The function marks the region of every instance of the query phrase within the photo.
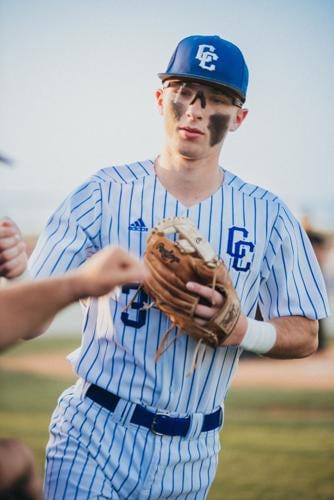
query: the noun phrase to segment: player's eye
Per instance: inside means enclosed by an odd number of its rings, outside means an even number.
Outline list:
[[[232,103],[231,99],[226,96],[223,95],[211,94],[208,97],[208,101],[214,104],[219,105],[231,105]]]
[[[195,93],[196,92],[191,86],[187,85],[182,85],[179,90],[179,93],[184,97],[191,98]]]
[[[182,82],[178,81],[168,81],[165,86],[165,88],[169,88],[170,90],[174,92],[178,92],[182,86],[183,84]]]

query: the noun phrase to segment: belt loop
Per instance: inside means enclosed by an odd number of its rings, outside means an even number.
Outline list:
[[[129,423],[131,419],[133,413],[136,406],[136,404],[129,401],[120,398],[115,409],[112,414],[111,418],[116,422],[122,425],[125,425]]]
[[[88,389],[91,384],[83,379],[84,378],[79,378],[76,382],[75,384],[74,395],[79,398],[82,399],[84,398]]]
[[[186,437],[189,439],[197,437],[201,434],[204,416],[202,413],[193,413],[191,416],[190,422],[190,426]]]

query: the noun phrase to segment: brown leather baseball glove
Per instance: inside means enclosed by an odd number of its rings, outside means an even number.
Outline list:
[[[157,307],[169,317],[172,323],[171,328],[166,332],[157,352],[156,359],[165,351],[164,345],[171,330],[177,326],[182,333],[186,333],[198,341],[203,342],[213,347],[221,346],[233,330],[238,320],[240,313],[240,303],[226,267],[223,262],[219,259],[209,244],[188,218],[177,217],[169,219],[165,219],[154,228],[148,237],[144,260],[150,274],[144,282],[144,290],[153,300],[153,305]],[[199,296],[189,291],[186,287],[187,281],[194,281],[218,290],[224,297],[223,305],[216,315],[203,325],[197,323],[194,316],[196,307],[199,303],[206,303]],[[175,241],[169,239],[167,235],[177,236]]]

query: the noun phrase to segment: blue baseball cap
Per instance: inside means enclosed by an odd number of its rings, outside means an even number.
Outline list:
[[[181,40],[175,50],[169,62],[166,72],[157,74],[162,81],[174,78],[191,79],[192,81],[205,82],[212,85],[230,90],[235,93],[244,101],[246,97],[248,82],[248,69],[242,53],[236,45],[215,35],[202,36],[198,35],[193,35]]]

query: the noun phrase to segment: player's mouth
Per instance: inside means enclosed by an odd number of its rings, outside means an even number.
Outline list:
[[[188,127],[178,127],[178,130],[181,136],[187,139],[195,139],[199,137],[204,135],[204,133],[200,130],[196,128]]]

